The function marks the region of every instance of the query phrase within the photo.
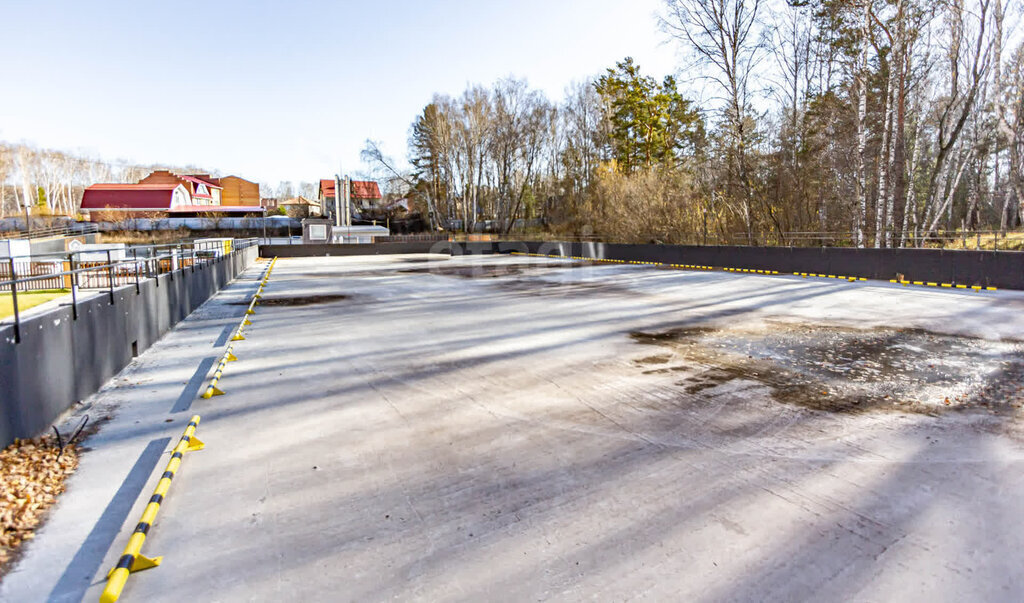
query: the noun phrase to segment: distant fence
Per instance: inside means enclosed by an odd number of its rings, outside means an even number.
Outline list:
[[[301,219],[279,217],[173,218],[130,218],[114,221],[80,222],[65,217],[47,218],[45,222],[40,219],[32,219],[30,233],[49,232],[48,236],[83,234],[98,232],[140,231],[171,231],[180,229],[200,231],[235,230],[281,233],[289,230],[301,234]],[[0,218],[0,233],[7,233],[3,236],[21,237],[26,233],[24,217]]]
[[[5,237],[24,239],[31,239],[51,237],[72,236],[97,233],[99,229],[97,225],[90,223],[68,222],[62,222],[52,225],[46,225],[36,226],[30,221],[26,230],[24,220],[20,220],[20,224],[13,223],[23,230],[13,228],[5,233]]]
[[[394,235],[379,237],[374,237],[374,241],[378,243],[389,243],[426,242],[447,241],[450,239],[450,235],[446,233],[423,233],[419,234]]]

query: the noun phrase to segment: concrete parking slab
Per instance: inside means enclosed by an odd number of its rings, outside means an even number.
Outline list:
[[[205,450],[187,455],[143,551],[165,557],[159,568],[132,575],[122,601],[413,600],[1020,600],[1024,595],[1024,531],[1018,519],[1024,494],[1020,387],[1014,389],[1024,337],[1024,293],[908,289],[896,285],[605,265],[521,257],[375,256],[281,260],[221,386],[227,395],[198,400],[201,385],[258,282],[259,264],[156,344],[76,413],[106,420],[62,499],[12,572],[0,582],[0,601],[96,599],[117,559],[189,415],[200,414]]]

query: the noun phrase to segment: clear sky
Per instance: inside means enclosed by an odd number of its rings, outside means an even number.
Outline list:
[[[348,173],[364,169],[358,155],[368,137],[382,142],[385,153],[405,162],[408,127],[435,92],[457,95],[470,83],[488,84],[508,75],[523,77],[556,101],[569,83],[598,73],[630,54],[647,73],[659,78],[677,69],[675,46],[666,43],[654,17],[661,0],[544,0],[242,1],[92,1],[1,0],[0,13],[0,139],[142,163],[191,164],[272,184],[280,180],[311,181],[334,174],[340,163]]]

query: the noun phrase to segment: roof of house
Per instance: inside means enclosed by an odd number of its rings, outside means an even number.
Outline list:
[[[201,174],[188,174],[188,176],[202,180],[206,182],[215,186],[220,186],[219,178],[212,177],[210,174],[203,173]]]
[[[170,209],[168,213],[263,213],[266,209],[261,206],[245,206],[223,205],[182,205]]]
[[[200,184],[219,189],[223,188],[218,185],[198,177],[189,175],[181,175],[175,174],[178,178],[187,181],[191,182],[195,184]]]
[[[351,197],[354,199],[381,199],[382,197],[377,182],[371,181],[353,181],[351,183]],[[331,197],[335,196],[335,181],[332,179],[320,179],[320,189],[325,197]]]
[[[219,181],[230,180],[235,180],[252,184],[258,184],[248,180],[244,178],[232,175],[227,175],[229,176],[224,176],[218,179]]]
[[[163,183],[161,184],[95,184],[86,188],[83,195],[81,209],[142,209],[165,210],[169,209],[173,198],[173,191],[181,184]]]
[[[300,205],[319,206],[319,203],[306,198],[302,196],[297,197],[278,202],[278,205]]]

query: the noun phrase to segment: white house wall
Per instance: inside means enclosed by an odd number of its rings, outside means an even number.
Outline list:
[[[178,185],[172,192],[171,208],[190,205],[192,204],[190,196],[187,189],[182,185]]]

